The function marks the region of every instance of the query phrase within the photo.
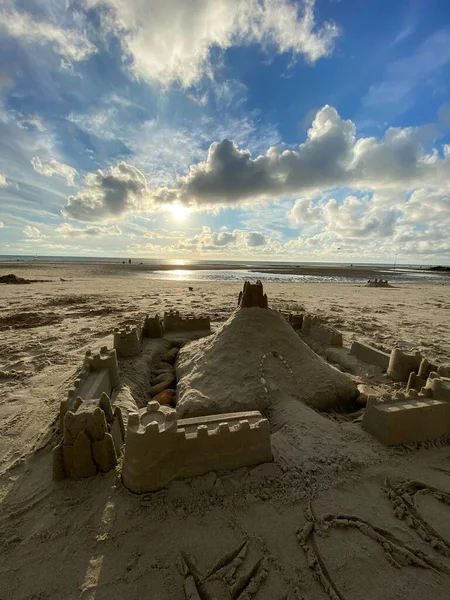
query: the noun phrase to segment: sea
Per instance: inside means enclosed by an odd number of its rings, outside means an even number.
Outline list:
[[[128,274],[140,278],[191,282],[198,281],[240,281],[248,279],[259,279],[264,282],[315,283],[349,283],[366,282],[368,277],[359,275],[355,269],[355,275],[341,274],[290,274],[265,272],[269,269],[278,270],[283,267],[349,267],[365,267],[377,269],[376,277],[388,279],[390,283],[437,282],[450,282],[450,272],[434,272],[429,270],[430,265],[366,263],[332,262],[285,262],[263,261],[225,261],[221,260],[199,261],[179,259],[168,259],[132,258],[132,264],[147,266],[148,269],[131,270]],[[128,258],[112,257],[36,256],[24,256],[0,255],[0,262],[74,263],[128,264]]]

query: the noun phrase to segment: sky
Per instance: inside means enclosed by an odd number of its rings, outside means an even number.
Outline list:
[[[95,256],[205,260],[313,261],[450,264],[450,0],[105,0],[0,0],[0,254]]]

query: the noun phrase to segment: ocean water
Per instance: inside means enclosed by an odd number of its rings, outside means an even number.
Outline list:
[[[354,276],[340,275],[309,274],[304,275],[258,272],[257,268],[280,268],[284,266],[351,267],[349,262],[285,262],[263,261],[234,261],[212,260],[208,261],[172,259],[142,259],[134,258],[131,263],[148,266],[148,270],[137,270],[126,273],[130,276],[155,280],[184,281],[188,282],[201,281],[242,281],[248,279],[259,279],[264,282],[315,283],[366,283],[367,277],[358,276],[356,270]],[[422,265],[397,265],[394,270],[392,264],[362,263],[352,263],[356,267],[372,267],[377,269],[377,277],[387,279],[390,283],[433,282],[450,282],[450,273],[432,272]],[[41,263],[90,263],[117,264],[128,263],[128,258],[51,256],[12,256],[0,255],[0,262]],[[167,268],[161,270],[162,265]]]
[[[136,273],[136,276],[154,280],[183,281],[189,282],[202,281],[241,281],[258,279],[263,282],[284,283],[367,283],[367,277],[353,276],[354,277],[335,275],[337,276],[317,275],[299,275],[268,273],[245,269],[233,270],[193,270],[183,268],[181,269],[154,271],[146,273]],[[378,278],[388,279],[390,283],[434,282],[445,281],[450,282],[450,276],[446,276],[440,273],[433,273],[406,269],[393,271],[378,271]]]

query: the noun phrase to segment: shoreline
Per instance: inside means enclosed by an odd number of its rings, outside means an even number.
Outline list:
[[[35,279],[51,281],[82,280],[101,277],[122,278],[143,278],[153,281],[161,280],[186,282],[213,281],[242,281],[243,278],[258,279],[268,282],[273,278],[281,283],[336,283],[363,284],[376,278],[385,279],[394,284],[419,283],[427,283],[450,284],[450,273],[410,268],[378,266],[320,265],[263,265],[259,266],[247,264],[243,265],[227,263],[210,263],[179,265],[163,263],[148,264],[144,263],[102,262],[68,262],[56,261],[28,262],[0,261],[0,275],[12,274],[31,280]]]

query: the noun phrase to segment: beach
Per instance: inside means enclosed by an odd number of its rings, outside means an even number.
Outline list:
[[[238,548],[243,581],[228,585],[225,567],[217,567],[218,578],[209,580],[200,600],[233,598],[321,600],[328,597],[298,538],[310,509],[318,517],[328,514],[331,525],[315,535],[314,549],[340,596],[345,599],[448,599],[450,586],[450,538],[450,449],[445,443],[425,443],[418,446],[386,448],[355,423],[311,411],[311,416],[287,407],[289,418],[272,424],[273,463],[173,482],[168,488],[152,494],[134,495],[121,486],[120,463],[116,470],[84,480],[52,482],[51,451],[58,438],[55,426],[60,400],[64,398],[87,349],[111,348],[113,328],[142,322],[145,316],[171,309],[210,317],[213,331],[220,327],[235,310],[242,281],[157,278],[168,266],[118,263],[0,263],[0,274],[12,273],[39,283],[0,286],[0,591],[4,600],[150,598],[168,600],[186,598],[183,586],[186,561],[204,574],[217,563],[234,566],[223,558]],[[342,283],[263,282],[270,307],[287,314],[309,311],[342,332],[345,347],[358,339],[388,353],[394,347],[420,352],[436,364],[450,364],[450,278],[445,275],[429,281],[395,282],[392,288],[366,288],[364,280],[379,277],[391,279],[385,270],[372,267],[279,267],[257,268],[264,274],[354,278]],[[419,534],[395,509],[387,481],[394,485],[409,482],[413,499],[418,518],[429,523],[444,541],[442,549]],[[388,391],[393,385],[384,374],[368,369],[353,376],[358,383]],[[255,571],[265,576],[256,586]],[[425,486],[417,491],[410,482],[419,482]]]

